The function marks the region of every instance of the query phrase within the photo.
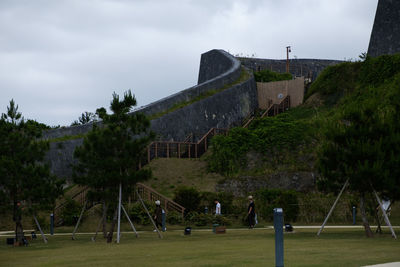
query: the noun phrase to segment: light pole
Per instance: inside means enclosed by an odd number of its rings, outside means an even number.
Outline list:
[[[289,54],[291,51],[291,46],[287,46],[286,48],[287,52],[286,69],[286,72],[289,73]]]

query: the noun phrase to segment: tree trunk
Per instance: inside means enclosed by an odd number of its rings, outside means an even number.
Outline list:
[[[16,243],[19,243],[19,245],[23,245],[23,241],[22,241],[24,237],[23,229],[21,221],[19,220],[20,221],[16,221],[15,236]]]
[[[102,221],[102,225],[103,237],[106,238],[107,238],[107,229],[106,231],[107,223],[107,206],[104,200],[103,202],[103,206]]]
[[[107,237],[107,243],[111,243],[113,238],[113,230],[114,232],[115,225],[117,221],[118,209],[116,209],[114,213],[113,220],[111,225],[110,230]]]
[[[22,217],[21,210],[19,202],[15,201],[14,204],[14,214],[13,218],[15,222],[15,242],[20,244],[21,245],[23,244],[23,240],[24,236],[22,222],[21,224]]]
[[[364,226],[366,235],[368,238],[373,237],[373,233],[371,229],[366,215],[365,208],[364,196],[363,193],[360,197],[360,207],[362,219],[363,225]]]

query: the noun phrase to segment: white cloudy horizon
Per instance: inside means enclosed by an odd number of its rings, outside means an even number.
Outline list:
[[[5,112],[10,100],[14,99],[25,119],[33,119],[51,126],[59,125],[68,126],[85,111],[93,112],[100,107],[108,108],[113,92],[121,95],[130,88],[135,95],[139,106],[143,106],[196,84],[201,54],[212,49],[224,49],[232,54],[253,55],[259,58],[283,59],[286,55],[285,46],[292,45],[291,57],[329,59],[354,59],[367,50],[378,0],[331,1],[327,0],[249,0],[191,1],[165,0],[161,1],[127,0],[52,1],[48,0],[1,0],[0,5],[0,114]]]

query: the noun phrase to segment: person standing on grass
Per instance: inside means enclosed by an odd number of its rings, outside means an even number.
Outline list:
[[[214,202],[216,205],[215,215],[221,215],[221,205],[217,199],[215,199]]]
[[[157,228],[162,227],[162,209],[160,205],[160,200],[156,200],[155,202],[156,206],[154,217],[154,220]],[[156,231],[156,230],[157,229],[153,230]]]
[[[255,224],[255,206],[252,195],[247,198],[249,199],[248,214],[247,213],[248,219],[249,229],[250,229],[254,228]]]

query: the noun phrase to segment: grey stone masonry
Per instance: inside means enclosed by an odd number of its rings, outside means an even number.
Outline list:
[[[387,54],[389,55],[392,54],[400,53],[400,0],[379,0],[376,13],[373,27],[370,40],[368,51],[368,55],[374,57]]]
[[[223,50],[212,50],[202,55],[200,68],[203,79],[209,78],[197,85],[148,105],[133,112],[142,112],[149,116],[168,110],[176,104],[188,101],[208,91],[221,89],[230,84],[234,85],[212,95],[186,106],[158,117],[151,121],[151,130],[155,132],[161,140],[169,140],[182,141],[190,134],[194,135],[194,140],[199,140],[211,127],[226,128],[237,125],[258,107],[256,86],[252,73],[241,67],[240,61]],[[64,177],[70,180],[72,175],[72,166],[75,161],[73,155],[75,147],[82,144],[82,138],[65,141],[52,142],[50,149],[46,156],[47,161],[50,165],[52,173],[60,177]],[[53,139],[68,135],[73,136],[84,134],[91,130],[93,124],[88,124],[46,131],[44,138]],[[237,84],[233,83],[240,78],[242,71],[248,72],[248,79]]]
[[[233,56],[222,50],[216,50],[214,49],[201,55],[200,70],[203,74],[200,76],[211,78],[208,80],[204,80],[199,84],[157,101],[133,111],[136,112],[141,112],[148,116],[166,111],[175,105],[184,102],[189,101],[209,91],[218,89],[237,80],[241,74],[241,66],[240,61],[233,57]],[[50,139],[57,138],[67,135],[79,135],[84,134],[92,128],[91,123],[86,125],[81,125],[61,128],[48,131],[44,133],[44,138]],[[210,65],[216,65],[214,67]]]
[[[315,80],[318,75],[327,67],[344,62],[340,60],[318,59],[290,59],[290,64],[289,71],[293,76],[298,77],[302,76],[306,78],[310,78],[311,80]],[[266,70],[265,69],[280,73],[286,73],[286,60],[267,59],[253,58],[241,58],[237,58],[243,63],[243,65],[254,71]]]

